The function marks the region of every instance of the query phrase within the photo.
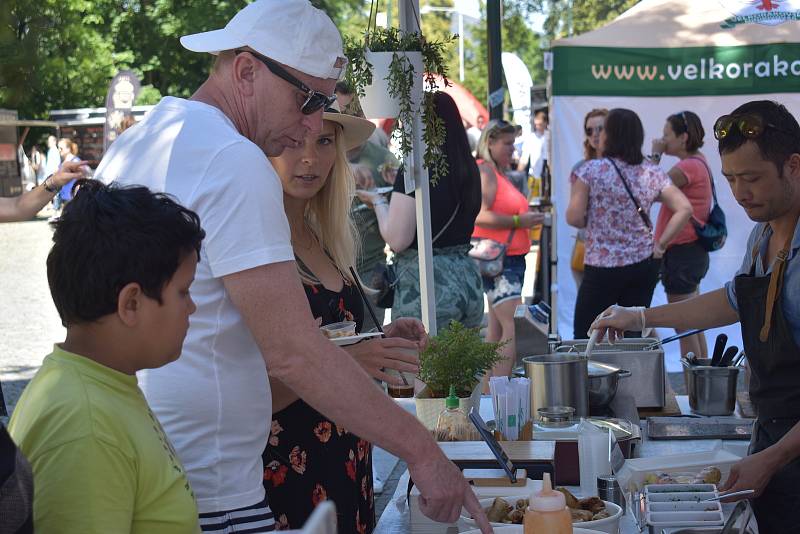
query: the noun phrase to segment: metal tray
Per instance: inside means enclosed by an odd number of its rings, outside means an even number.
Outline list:
[[[649,439],[656,440],[667,440],[717,439],[734,440],[750,440],[754,420],[735,417],[649,417],[647,421],[647,434]]]

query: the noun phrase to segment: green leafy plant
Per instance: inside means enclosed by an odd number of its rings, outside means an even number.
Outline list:
[[[445,130],[443,122],[435,113],[433,93],[437,88],[436,75],[440,75],[448,86],[445,52],[449,43],[458,36],[453,36],[443,41],[427,41],[419,32],[403,32],[396,28],[378,28],[366,30],[361,39],[346,38],[344,45],[345,54],[349,61],[346,80],[361,98],[365,93],[364,88],[373,82],[373,66],[366,60],[366,52],[394,52],[387,78],[390,96],[397,99],[400,107],[399,122],[399,145],[404,156],[411,152],[413,135],[412,126],[414,114],[421,110],[415,109],[412,100],[412,90],[416,76],[423,75],[425,89],[421,105],[423,132],[426,149],[423,159],[424,165],[429,171],[431,182],[435,184],[448,170],[448,163],[441,149],[445,139]],[[407,56],[395,52],[421,52],[423,63],[424,73],[417,73]]]
[[[454,320],[449,326],[432,339],[428,346],[420,355],[420,379],[428,385],[434,398],[447,396],[451,384],[455,387],[458,397],[468,397],[478,383],[482,375],[502,359],[499,351],[508,341],[491,343],[482,341],[478,329],[469,329]]]

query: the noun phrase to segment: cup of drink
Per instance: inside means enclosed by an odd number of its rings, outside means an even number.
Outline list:
[[[415,382],[415,373],[403,371],[403,372],[393,369],[386,369],[385,373],[393,377],[399,377],[403,382],[401,385],[387,384],[387,393],[394,398],[410,398],[414,396]],[[411,354],[418,357],[418,350],[414,349],[401,349],[397,348],[396,351]]]

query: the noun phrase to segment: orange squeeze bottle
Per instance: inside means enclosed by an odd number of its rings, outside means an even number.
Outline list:
[[[561,493],[552,489],[549,472],[543,475],[543,482],[541,491],[532,494],[523,521],[523,534],[573,534],[573,529],[571,515],[566,505],[565,496]]]

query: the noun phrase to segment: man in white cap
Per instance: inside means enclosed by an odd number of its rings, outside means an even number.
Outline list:
[[[172,364],[140,374],[141,386],[184,465],[198,502],[203,532],[259,532],[274,529],[274,521],[265,498],[261,454],[266,446],[271,415],[271,397],[267,373],[285,383],[312,406],[360,436],[403,458],[422,494],[421,508],[433,520],[455,522],[463,504],[476,516],[486,532],[491,531],[478,502],[457,468],[442,453],[427,430],[383,393],[351,357],[323,337],[312,318],[294,262],[289,228],[284,214],[280,180],[265,156],[278,156],[285,147],[298,146],[309,132],[321,131],[323,109],[333,101],[334,87],[345,65],[340,34],[329,18],[306,0],[258,0],[241,10],[223,29],[183,37],[180,42],[189,50],[218,54],[211,75],[189,100],[165,97],[140,123],[124,132],[110,148],[95,173],[101,180],[144,185],[170,194],[199,214],[207,236],[191,292],[198,309],[191,319],[181,358]],[[424,339],[424,332],[393,332],[402,337]]]

